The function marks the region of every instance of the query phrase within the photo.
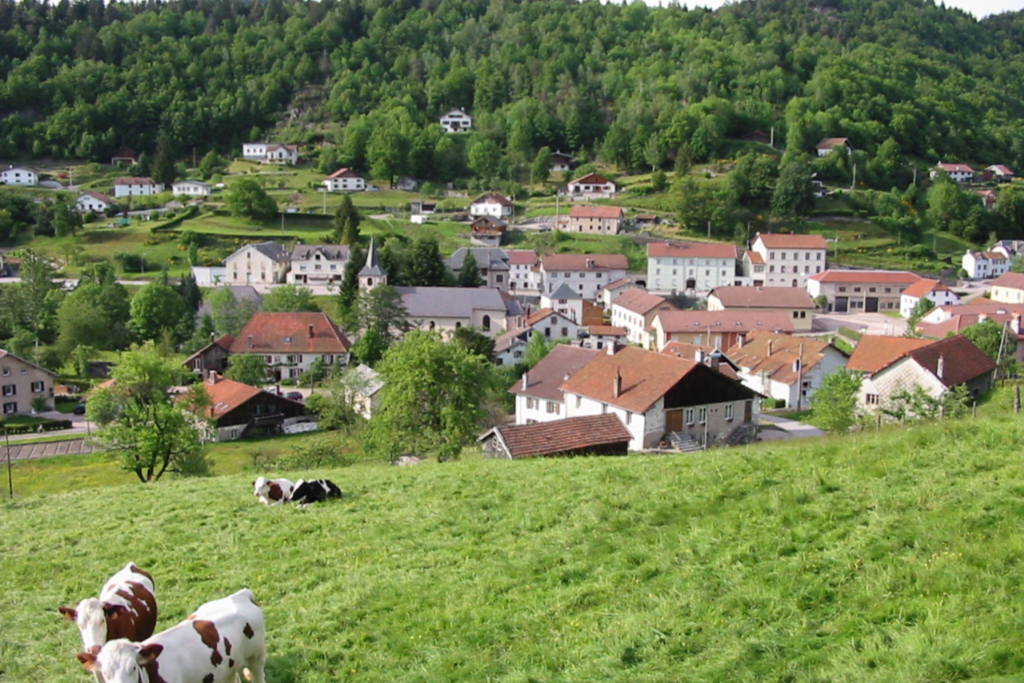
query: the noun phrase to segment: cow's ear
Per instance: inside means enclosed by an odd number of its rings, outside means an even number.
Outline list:
[[[59,607],[58,610],[64,617],[67,621],[75,621],[77,617],[77,613],[75,609],[71,608],[63,607]]]
[[[103,611],[105,616],[109,617],[119,613],[128,612],[127,607],[120,605],[105,603],[103,606]]]
[[[142,646],[139,650],[137,656],[137,660],[140,665],[145,665],[150,663],[157,659],[163,650],[163,646],[159,644],[154,643]]]
[[[88,652],[82,652],[77,655],[77,658],[86,670],[90,672],[95,672],[98,667],[96,654]]]

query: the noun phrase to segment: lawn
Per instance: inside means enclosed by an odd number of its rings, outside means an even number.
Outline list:
[[[155,576],[163,628],[175,623],[201,603],[249,586],[266,612],[270,683],[478,681],[620,681],[916,683],[961,680],[1015,680],[1024,665],[1022,620],[1024,466],[1015,447],[1024,435],[1019,419],[1000,418],[921,425],[847,437],[755,446],[683,456],[554,459],[517,462],[476,460],[402,468],[371,466],[301,474],[327,475],[345,490],[345,499],[303,510],[261,506],[250,496],[251,473],[31,497],[0,503],[4,569],[0,576],[0,656],[7,679],[63,682],[86,680],[76,660],[79,636],[54,610],[95,593],[109,575],[132,560]]]

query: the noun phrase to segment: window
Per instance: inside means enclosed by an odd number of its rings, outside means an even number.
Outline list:
[[[707,406],[701,406],[698,410],[698,417],[700,424],[706,424],[707,420]]]
[[[45,391],[45,385],[43,381],[37,381],[31,383],[31,393],[41,393]]]
[[[839,293],[840,292],[846,292],[846,289],[848,289],[844,286],[842,286],[838,288]]]
[[[805,260],[810,260],[810,252],[805,252]]]
[[[889,287],[885,288],[884,289],[884,293],[891,293],[891,288],[887,288]]]
[[[10,367],[6,366],[2,368],[2,376],[8,376],[12,373]]]
[[[872,293],[876,292],[876,288],[874,287],[870,287],[868,291],[871,293]]]
[[[880,401],[878,394],[866,394],[865,400],[867,405],[878,405]]]
[[[491,319],[489,315],[484,315],[482,321],[482,327],[484,331],[490,331],[491,327]]]
[[[858,293],[862,291],[862,288],[860,287],[854,287],[853,290],[856,293]]]
[[[290,336],[286,336],[283,343],[288,344],[292,343],[292,337]]]
[[[503,283],[503,276],[499,274],[495,276],[495,282],[498,283]]]
[[[774,265],[770,265],[769,268],[769,273],[774,273],[775,271],[775,267]]]
[[[3,414],[13,414],[17,412],[18,408],[18,404],[15,402],[8,402],[3,404]]]
[[[775,252],[770,252],[770,254],[769,258],[771,259],[775,259]]]
[[[800,311],[799,318],[802,319],[806,319],[806,311]]]
[[[694,423],[694,408],[686,408],[684,411],[684,420],[686,425],[692,426]]]
[[[8,385],[4,385],[2,388],[2,396],[12,396],[16,395],[16,385],[12,384]]]
[[[560,406],[558,402],[552,401],[546,401],[546,409],[547,413],[552,414],[560,414]]]
[[[795,319],[798,318],[798,313],[797,311],[793,311],[792,313],[792,317]]]
[[[628,411],[627,410],[626,417],[626,425],[630,425],[633,413]]]
[[[537,399],[528,397],[527,400],[527,408],[530,409],[535,409],[537,406]]]
[[[822,258],[822,253],[820,252],[819,251],[816,255],[816,260],[821,260]]]
[[[575,405],[577,408],[581,407],[582,401],[582,397],[578,395],[575,398]]]
[[[782,273],[786,273],[787,271],[787,267],[786,265],[782,265],[780,268],[780,272]]]
[[[734,404],[728,402],[725,407],[725,420],[732,420],[734,416]]]
[[[787,259],[786,258],[786,254],[787,253],[783,252],[780,254],[780,258],[783,260]]]

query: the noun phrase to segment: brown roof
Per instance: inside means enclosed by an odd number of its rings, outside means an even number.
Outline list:
[[[606,447],[620,444],[623,455],[632,436],[615,414],[605,414],[569,418],[534,424],[497,427],[483,437],[495,433],[512,459],[533,457],[573,452],[584,452],[589,448]]]
[[[629,285],[632,281],[628,278],[620,278],[605,285],[604,290],[606,291],[620,288],[621,287]]]
[[[992,283],[993,287],[997,286],[1015,289],[1024,289],[1024,273],[1008,272],[995,279]]]
[[[351,345],[346,337],[323,312],[290,313],[286,312],[260,312],[253,316],[229,348],[229,353],[285,354],[306,353],[340,354],[347,353]]]
[[[759,238],[766,247],[776,249],[818,249],[827,250],[827,244],[823,236],[817,235],[777,234],[764,234],[758,233],[755,237],[755,241]]]
[[[911,351],[932,343],[927,340],[903,337],[863,335],[846,365],[848,370],[864,372],[870,375],[875,373],[897,361]]]
[[[816,149],[833,149],[838,146],[843,145],[848,145],[849,143],[848,138],[844,137],[835,137],[833,138],[825,138],[817,145]]]
[[[341,168],[327,177],[328,180],[332,179],[343,178],[357,178],[361,177],[353,169],[345,167],[346,168]]]
[[[600,351],[563,344],[558,344],[536,365],[526,373],[526,385],[524,389],[522,378],[509,388],[509,392],[518,395],[526,395],[559,402],[563,401],[563,394],[559,387],[566,379],[593,359]]]
[[[923,336],[934,339],[942,339],[950,335],[958,334],[982,321],[981,316],[985,315],[985,319],[991,320],[997,324],[1004,326],[1013,320],[1014,316],[1020,317],[1020,313],[1006,313],[1002,314],[968,314],[956,315],[949,319],[939,323],[919,323],[916,330]],[[1019,340],[1024,339],[1024,335],[1016,334],[1015,337]]]
[[[209,348],[216,346],[228,351],[235,338],[229,334],[225,334],[205,346],[187,358],[182,365],[186,365],[191,361],[204,354]]]
[[[584,326],[589,326],[597,324],[603,324],[604,320],[604,311],[602,307],[589,301],[584,300],[582,303],[582,317],[581,324]]]
[[[748,335],[744,344],[734,346],[726,352],[729,358],[741,366],[749,375],[763,375],[783,384],[792,384],[798,380],[801,374],[819,363],[825,356],[829,343],[811,338],[797,337],[769,332],[756,331]],[[794,362],[800,359],[801,370],[794,368]]]
[[[785,333],[793,332],[794,328],[789,313],[777,310],[751,311],[733,310],[735,311],[671,311],[660,313],[656,316],[665,332],[670,334],[683,332],[704,333],[710,329],[712,332],[745,334],[758,329]]]
[[[1005,175],[1014,175],[1013,171],[1006,166],[997,164],[998,165],[991,165],[988,169],[1000,174]]]
[[[597,218],[622,219],[624,215],[623,209],[619,207],[605,206],[590,206],[574,205],[570,212],[570,217],[577,218]]]
[[[725,308],[767,308],[807,309],[811,310],[816,308],[809,294],[804,290],[791,287],[777,287],[724,286],[714,288],[708,295],[717,297]]]
[[[1005,261],[1009,258],[1004,254],[1000,252],[987,251],[985,252],[980,252],[980,256],[989,260],[996,261]]]
[[[997,367],[995,362],[963,335],[957,336],[930,343],[926,346],[910,351],[908,355],[920,365],[938,378],[945,386],[950,387],[965,383],[992,371]],[[939,376],[938,365],[942,358],[942,374]]]
[[[736,246],[731,244],[696,242],[650,242],[647,251],[648,257],[699,258],[711,258],[734,259],[738,258],[738,251]]]
[[[524,321],[524,327],[531,327],[535,324],[551,316],[555,316],[570,320],[562,314],[557,312],[551,308],[541,308],[529,315]]]
[[[747,250],[745,254],[750,263],[755,264],[765,264],[765,261],[762,255],[758,252],[751,250]]]
[[[937,280],[925,279],[921,279],[916,282],[905,289],[902,293],[905,296],[920,298],[925,296],[934,291],[948,291],[950,290]]]
[[[621,337],[625,336],[629,333],[625,327],[606,325],[590,325],[587,329],[589,334],[593,336],[616,336]]]
[[[117,177],[114,181],[114,185],[153,185],[154,183],[152,177]]]
[[[540,257],[542,268],[547,271],[583,270],[608,270],[617,269],[624,270],[628,269],[628,260],[625,255],[617,254],[553,254]]]
[[[937,310],[952,315],[986,314],[990,315],[997,314],[1006,314],[1019,313],[1024,314],[1024,304],[1014,304],[986,301],[979,303],[973,302],[965,304],[936,306],[929,314]]]
[[[509,250],[505,252],[508,254],[508,263],[511,265],[535,265],[537,261],[537,254],[532,250]]]
[[[626,347],[611,355],[605,352],[600,353],[562,384],[561,388],[566,392],[576,394],[638,413],[644,413],[698,365],[695,361],[683,359],[634,347]],[[621,377],[621,390],[618,396],[613,395],[616,376]]]
[[[99,192],[93,191],[85,191],[79,196],[88,196],[103,202],[109,205],[115,203],[114,199],[105,194]]]
[[[629,289],[624,292],[614,301],[613,306],[618,306],[635,313],[646,316],[650,312],[663,306],[665,310],[675,310],[675,306],[672,305],[663,297],[651,294],[641,289]]]
[[[717,351],[722,356],[718,371],[725,376],[735,380],[739,380],[739,376],[731,363],[734,362],[719,349],[715,349],[709,346],[693,344],[677,341],[670,341],[661,349],[660,353],[674,356],[679,358],[697,360],[698,350],[702,355],[704,364],[710,366],[710,356]]]
[[[491,192],[482,195],[472,201],[471,204],[482,203],[496,203],[502,206],[513,206],[513,202],[506,197],[495,192]]]
[[[208,418],[219,418],[237,408],[249,400],[261,394],[262,390],[256,387],[222,377],[213,376],[202,384],[210,399],[210,405],[206,410]]]
[[[583,184],[607,184],[610,182],[605,178],[595,173],[590,173],[570,181],[570,184],[582,183]]]
[[[896,284],[912,284],[922,278],[908,271],[845,270],[827,270],[821,273],[813,275],[809,279],[822,282],[851,283]]]
[[[963,173],[974,173],[974,170],[970,166],[965,164],[943,163],[939,163],[935,168],[942,170],[948,173],[960,172]]]

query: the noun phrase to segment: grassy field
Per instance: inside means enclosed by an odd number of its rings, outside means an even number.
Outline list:
[[[54,609],[95,593],[105,578],[131,560],[155,574],[163,628],[179,621],[200,603],[249,586],[262,601],[268,621],[268,680],[274,683],[477,681],[756,681],[893,683],[968,680],[1016,680],[1024,664],[1020,586],[1024,576],[1024,466],[1015,447],[1024,435],[1019,419],[1001,418],[916,425],[905,430],[672,457],[586,458],[515,462],[478,460],[404,468],[377,466],[311,473],[329,475],[347,494],[343,500],[302,510],[260,507],[249,494],[249,473],[22,498],[0,504],[4,571],[0,573],[0,657],[5,680],[81,681],[78,634]]]

